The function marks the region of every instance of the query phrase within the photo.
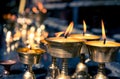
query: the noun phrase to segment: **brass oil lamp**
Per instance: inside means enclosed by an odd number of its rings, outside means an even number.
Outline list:
[[[71,30],[73,27],[73,23],[72,21],[65,32],[64,37],[51,37],[46,39],[46,40],[48,44],[48,50],[50,53],[50,55],[56,58],[61,58],[63,62],[62,63],[62,68],[61,73],[57,75],[55,79],[71,79],[69,75],[68,74],[68,68],[67,59],[70,58],[77,57],[79,54],[79,52],[83,43],[83,40],[76,39],[74,38],[68,37],[69,33],[73,30]]]
[[[115,57],[116,54],[118,49],[119,49],[120,45],[120,43],[115,42],[111,41],[107,41],[106,38],[104,26],[103,21],[102,22],[102,34],[103,40],[99,41],[87,41],[86,44],[88,48],[90,56],[91,59],[96,62],[99,63],[99,67],[98,72],[94,77],[94,79],[108,79],[108,78],[105,73],[105,68],[104,70],[105,66],[105,63],[114,61]]]
[[[85,54],[88,54],[88,50],[85,44],[83,44],[81,49],[80,53],[79,57],[80,55],[80,61],[77,65],[75,73],[72,75],[72,78],[78,78],[79,76],[82,77],[78,79],[88,79],[89,75],[88,72],[88,68],[86,64],[85,63],[86,58],[85,60]],[[100,38],[101,37],[96,35],[90,34],[86,34],[86,29],[87,29],[85,21],[83,19],[83,25],[84,29],[83,34],[71,34],[70,37],[78,39],[82,40],[81,39],[88,41],[99,40]]]
[[[45,51],[43,49],[37,48],[36,49],[25,47],[23,48],[18,48],[17,50],[19,57],[20,61],[24,64],[26,64],[28,66],[28,70],[24,73],[23,79],[36,79],[33,71],[32,70],[32,65],[35,64],[39,63],[39,61],[41,57],[41,56]]]

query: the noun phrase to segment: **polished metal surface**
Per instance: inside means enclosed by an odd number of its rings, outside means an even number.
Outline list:
[[[49,67],[48,75],[46,79],[51,79],[51,78],[55,79],[58,74],[59,76],[60,72],[60,71],[56,64],[56,58],[52,57],[52,63]]]
[[[68,63],[66,58],[63,58],[65,59],[61,59],[63,60],[62,63],[62,68],[61,73],[57,75],[55,79],[71,79],[69,75],[68,74]]]
[[[37,64],[39,61],[41,57],[42,53],[46,52],[45,51],[41,49],[32,49],[36,52],[35,53],[29,52],[29,48],[20,48],[17,50],[19,57],[20,61],[24,64]]]
[[[85,35],[81,34],[71,34],[70,37],[81,40],[82,39],[87,41],[91,41],[100,40],[100,36],[91,34],[83,34]],[[88,54],[88,50],[85,44],[83,44],[81,48],[81,49],[80,53],[84,54],[82,53],[87,54]]]
[[[99,69],[98,67],[98,72],[94,77],[94,79],[108,79],[108,78],[105,74],[105,63],[99,63],[99,67],[98,65]]]
[[[87,44],[83,44],[80,51],[80,61],[76,67],[76,69],[73,75],[72,74],[72,78],[77,79],[75,78],[80,79],[89,79],[90,75],[89,77],[88,71],[88,68],[85,62],[86,58],[85,57],[86,54],[89,54],[88,49],[86,45]],[[90,41],[93,40],[91,41],[98,40],[100,39],[100,36],[91,34],[83,34],[85,35],[81,34],[71,34],[70,37],[78,39],[83,39],[87,41]]]
[[[107,76],[100,72],[96,75],[95,75],[93,79],[109,79]]]
[[[35,76],[34,72],[32,70],[32,65],[28,65],[28,69],[25,73],[24,72],[23,79],[36,79]]]
[[[71,79],[70,76],[69,76],[65,74],[62,73],[55,78],[56,79]]]
[[[118,47],[100,47],[87,45],[89,51],[90,57],[93,61],[101,63],[114,61],[118,50],[120,48]]]
[[[36,79],[33,71],[32,70],[32,65],[35,64],[39,63],[39,61],[41,57],[42,53],[46,52],[45,51],[41,49],[37,49],[25,48],[18,48],[17,50],[20,60],[22,63],[27,65],[28,67],[27,71],[24,73],[23,78],[24,79]]]
[[[81,49],[82,44],[83,46],[83,41],[78,41],[80,40],[75,41],[77,40],[70,42],[66,42],[62,41],[64,42],[55,41],[52,39],[56,39],[56,38],[50,39],[49,38],[45,40],[48,42],[48,52],[52,55],[50,56],[61,58],[67,58],[78,57],[80,53],[79,53]],[[62,38],[57,38],[58,39],[60,40]]]

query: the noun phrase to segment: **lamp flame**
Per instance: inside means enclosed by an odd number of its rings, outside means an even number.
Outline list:
[[[33,7],[32,10],[34,13],[39,13],[39,12],[36,7]]]
[[[103,20],[101,20],[102,30],[102,38],[104,41],[104,45],[106,42],[106,36],[104,24]]]
[[[64,37],[67,38],[67,37],[72,31],[74,24],[75,23],[71,22],[66,30],[64,34]]]
[[[63,32],[58,32],[54,34],[56,35],[54,36],[59,37],[63,34],[65,33]]]
[[[83,20],[83,37],[86,32],[87,27],[86,24],[85,20]]]

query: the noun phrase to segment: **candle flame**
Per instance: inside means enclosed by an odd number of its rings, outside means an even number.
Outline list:
[[[36,7],[33,7],[32,10],[34,13],[39,13],[39,12]]]
[[[65,32],[64,35],[66,37],[71,33],[73,28],[74,24],[75,23],[71,22]]]
[[[83,36],[86,32],[86,30],[87,28],[85,20],[83,20]]]
[[[65,33],[63,32],[58,32],[54,34],[56,35],[54,36],[59,37],[63,34]]]
[[[102,38],[105,39],[106,39],[106,36],[104,24],[103,20],[101,21],[102,27]]]
[[[30,49],[31,49],[31,45],[30,47],[29,43],[27,47]]]
[[[11,31],[8,31],[6,35],[6,42],[9,43],[12,41],[11,34],[12,34]]]
[[[101,21],[102,29],[102,38],[104,41],[104,45],[106,41],[106,36],[104,24],[103,20]]]

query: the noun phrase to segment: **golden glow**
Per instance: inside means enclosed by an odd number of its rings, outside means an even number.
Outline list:
[[[64,36],[65,36],[69,35],[72,31],[74,24],[75,23],[71,22],[65,32]]]
[[[102,38],[105,39],[106,39],[106,36],[104,24],[103,20],[101,20],[102,30]]]
[[[39,10],[42,10],[44,8],[42,3],[40,2],[38,2],[37,5]]]
[[[87,28],[85,20],[83,20],[83,28],[85,34],[86,32],[86,30]]]
[[[34,13],[38,13],[39,12],[36,7],[33,7],[32,10]]]
[[[59,32],[55,33],[55,35],[56,37],[60,37],[64,32]]]

